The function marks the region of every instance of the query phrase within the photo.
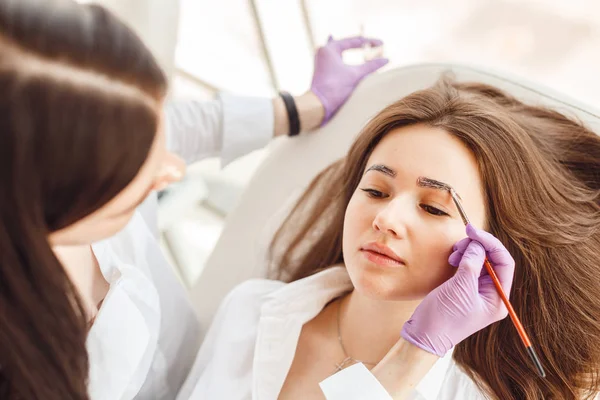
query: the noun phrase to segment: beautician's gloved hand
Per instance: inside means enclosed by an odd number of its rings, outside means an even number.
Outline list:
[[[496,290],[493,282],[483,264],[486,253],[507,296],[510,292],[514,274],[515,262],[509,252],[499,240],[489,233],[468,225],[466,231],[468,237],[455,244],[453,248],[454,251],[449,258],[449,263],[458,268],[454,276],[427,295],[403,327],[401,334],[404,339],[424,350],[442,357],[447,351],[466,338],[489,325],[506,317],[508,312]]]
[[[346,101],[361,80],[366,76],[387,64],[389,60],[385,58],[379,58],[368,61],[361,65],[348,65],[343,62],[342,55],[344,50],[359,48],[367,44],[376,47],[382,45],[382,41],[377,39],[370,39],[362,37],[357,37],[335,40],[330,36],[327,43],[317,51],[315,58],[315,68],[311,86],[311,90],[319,99],[325,108],[325,115],[321,125],[326,124],[336,112]]]

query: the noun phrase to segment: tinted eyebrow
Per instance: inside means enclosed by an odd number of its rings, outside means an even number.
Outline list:
[[[397,174],[394,170],[382,164],[374,164],[365,171],[365,174],[371,170],[380,172],[393,178],[395,178]]]
[[[417,186],[419,186],[428,189],[440,190],[445,191],[450,193],[454,192],[462,202],[461,197],[452,186],[444,182],[426,177],[419,177],[417,180]]]

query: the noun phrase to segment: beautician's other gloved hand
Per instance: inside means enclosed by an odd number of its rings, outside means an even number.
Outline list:
[[[466,230],[468,237],[455,244],[453,248],[454,252],[449,256],[449,264],[459,267],[454,276],[428,294],[415,311],[411,318],[404,324],[401,334],[404,339],[424,350],[442,357],[451,348],[466,338],[489,325],[506,317],[508,312],[496,290],[493,282],[483,264],[486,253],[506,294],[510,293],[514,273],[515,263],[509,252],[499,240],[489,233],[476,228],[469,224]]]
[[[325,115],[321,125],[326,124],[336,112],[346,101],[361,80],[366,76],[387,64],[389,60],[385,58],[379,58],[368,61],[361,65],[348,65],[343,62],[342,55],[343,51],[355,48],[360,48],[367,43],[375,47],[383,45],[382,40],[357,37],[335,40],[330,36],[326,45],[318,49],[315,58],[314,73],[311,86],[311,90],[320,100],[325,110]]]

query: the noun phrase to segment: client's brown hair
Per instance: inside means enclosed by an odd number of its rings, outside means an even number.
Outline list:
[[[496,88],[480,83],[460,83],[444,78],[431,88],[416,92],[385,108],[367,124],[345,157],[325,170],[314,180],[276,234],[270,247],[271,259],[281,279],[292,281],[308,276],[333,265],[343,263],[342,237],[345,209],[357,186],[371,152],[383,137],[394,128],[415,124],[441,128],[460,139],[475,155],[484,184],[489,231],[503,242],[516,261],[516,271],[510,299],[535,344],[547,373],[547,379],[539,379],[510,319],[505,319],[478,332],[456,346],[453,359],[493,398],[504,400],[578,399],[590,397],[599,390],[598,373],[600,365],[600,137],[580,123],[548,108],[527,105]]]
[[[135,34],[100,6],[80,5],[69,0],[0,0],[0,399],[87,400],[88,361],[86,347],[87,323],[80,298],[48,243],[49,234],[65,227],[94,212],[113,198],[131,182],[147,158],[159,125],[159,112],[166,90],[166,79],[153,57]]]

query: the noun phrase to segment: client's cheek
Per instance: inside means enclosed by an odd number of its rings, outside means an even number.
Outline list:
[[[355,242],[356,245],[360,245],[359,241],[371,233],[372,227],[372,218],[366,213],[369,211],[363,208],[362,213],[360,208],[357,204],[350,203],[346,211],[343,230],[344,241]]]
[[[436,287],[447,281],[448,279],[452,278],[455,274],[457,270],[456,268],[450,265],[446,262],[440,270],[438,270],[436,275],[438,279],[437,280],[437,284],[434,286]]]
[[[453,251],[453,246],[458,242],[464,238],[467,237],[464,226],[459,225],[457,226],[453,226],[441,231],[436,235],[431,235],[425,247],[426,249],[426,253],[435,260],[435,265],[443,266],[449,266],[448,259]]]
[[[456,269],[448,265],[432,265],[431,261],[427,264],[429,265],[423,264],[417,274],[413,274],[413,287],[418,293],[418,298],[423,298],[437,287],[441,285],[453,276],[456,270]]]
[[[446,240],[440,238],[429,241],[430,245],[423,248],[419,255],[421,269],[419,273],[423,282],[432,290],[452,277],[456,273],[456,268],[452,266],[448,263],[448,259],[451,253],[454,242]]]
[[[444,282],[453,276],[457,269],[449,264],[448,259],[452,251],[451,245],[449,248],[440,249],[436,255],[435,260],[432,260],[432,273],[433,277],[437,282],[436,286]]]

